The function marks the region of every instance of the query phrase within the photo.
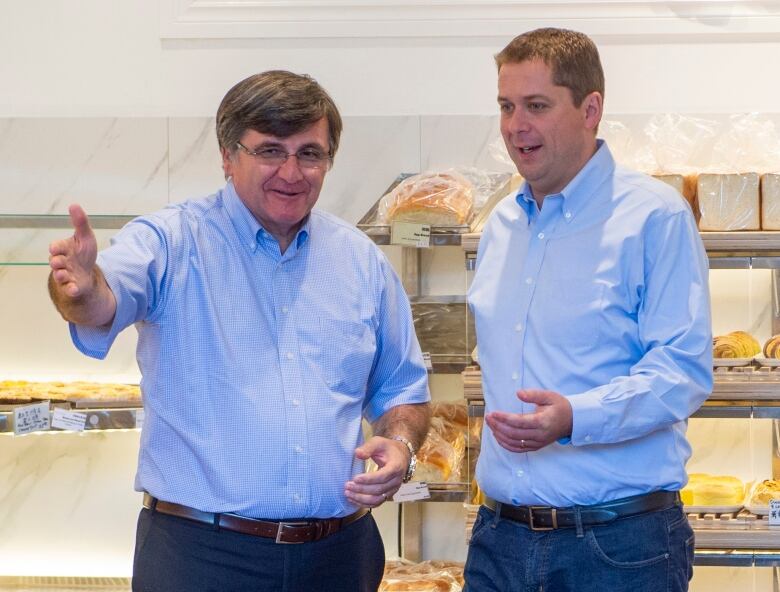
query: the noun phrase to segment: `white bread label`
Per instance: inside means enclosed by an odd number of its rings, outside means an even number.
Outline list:
[[[56,406],[53,411],[51,422],[51,427],[64,430],[77,431],[83,431],[85,428],[87,417],[87,413],[73,412]]]
[[[38,431],[44,431],[49,430],[50,423],[49,406],[49,401],[14,408],[14,435],[22,435]]]
[[[780,500],[776,499],[770,499],[769,502],[769,525],[780,525]]]
[[[408,502],[417,501],[431,498],[427,483],[423,482],[412,482],[402,484],[398,491],[394,495],[392,499],[395,502]]]
[[[430,225],[426,224],[418,224],[406,222],[393,222],[391,226],[391,244],[407,246],[411,246],[419,248],[426,248],[430,246]]]

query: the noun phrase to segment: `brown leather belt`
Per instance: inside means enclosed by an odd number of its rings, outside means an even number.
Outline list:
[[[607,524],[621,517],[626,517],[648,512],[668,509],[680,503],[679,491],[658,491],[652,493],[623,498],[601,504],[579,507],[582,526],[589,526]],[[487,497],[484,505],[503,518],[529,525],[532,530],[541,531],[576,527],[576,512],[574,507],[560,508],[541,506],[516,506],[500,503]]]
[[[144,492],[143,506],[149,510],[209,525],[218,528],[250,535],[274,539],[276,543],[289,544],[310,542],[319,540],[335,533],[369,513],[369,509],[361,509],[350,515],[341,518],[319,519],[312,519],[297,521],[271,521],[249,518],[230,513],[214,513],[206,512],[182,505],[159,500]]]

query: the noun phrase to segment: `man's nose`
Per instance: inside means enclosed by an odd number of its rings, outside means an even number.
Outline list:
[[[303,175],[299,163],[295,154],[289,154],[287,158],[278,169],[277,174],[285,180],[290,182],[294,182],[303,179]]]

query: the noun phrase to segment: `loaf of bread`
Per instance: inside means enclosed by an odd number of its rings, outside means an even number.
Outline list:
[[[761,353],[761,346],[751,335],[743,331],[735,331],[724,335],[713,337],[713,356],[716,358],[750,358]]]
[[[697,181],[697,199],[701,215],[699,229],[706,231],[760,230],[759,174],[755,173],[729,174],[708,174],[699,174]]]
[[[761,228],[767,230],[780,230],[780,173],[765,173],[761,179]]]
[[[402,560],[400,561],[386,561],[384,576],[379,588],[379,592],[461,592],[464,585],[463,572],[464,564],[459,562],[432,560],[412,564]]]
[[[693,174],[686,175],[678,174],[655,174],[655,178],[675,188],[685,200],[691,209],[698,224],[700,216],[698,202],[696,198],[697,182],[697,175]]]
[[[780,499],[780,481],[776,480],[764,480],[755,487],[749,500],[751,505],[757,505],[761,506],[769,504],[770,500],[775,499]]]
[[[428,224],[435,226],[457,226],[467,224],[470,220],[473,208],[473,186],[465,177],[454,171],[438,173],[426,173],[415,175],[404,180],[387,196],[385,204],[388,222],[398,221]]]
[[[684,504],[695,506],[733,506],[742,504],[745,496],[745,487],[743,482],[735,476],[717,476],[704,473],[691,473],[686,487],[680,492]]]
[[[48,400],[53,401],[68,401],[72,402],[89,401],[103,402],[124,401],[140,404],[141,400],[140,386],[135,385],[108,383],[97,383],[81,381],[69,382],[42,382],[18,380],[0,381],[0,402]]]

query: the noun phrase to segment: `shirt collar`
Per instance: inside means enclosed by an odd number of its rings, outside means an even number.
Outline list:
[[[560,193],[551,195],[546,198],[560,195],[563,199],[562,207],[564,218],[567,223],[572,222],[577,215],[591,200],[593,193],[614,170],[615,166],[615,161],[605,141],[598,138],[596,151],[594,154]],[[524,181],[516,197],[517,204],[527,213],[529,224],[536,213],[535,201],[527,181]]]
[[[251,252],[256,252],[261,241],[265,242],[270,241],[278,245],[278,241],[268,232],[262,226],[238,196],[232,181],[228,181],[223,193],[223,201],[228,214],[234,225],[241,241]],[[305,219],[294,240],[291,244],[295,249],[291,253],[289,248],[285,255],[291,255],[307,241],[311,228],[311,213]]]

